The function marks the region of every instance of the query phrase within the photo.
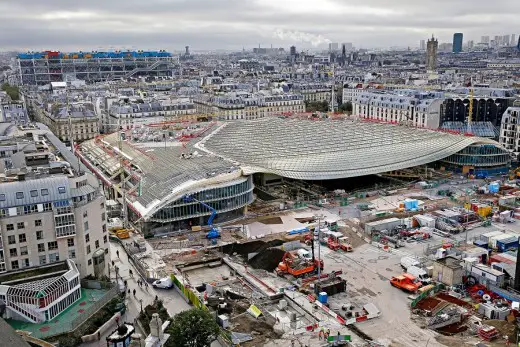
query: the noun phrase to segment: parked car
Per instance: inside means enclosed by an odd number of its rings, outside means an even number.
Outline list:
[[[160,279],[153,282],[152,285],[155,288],[165,289],[169,289],[173,287],[173,282],[171,278],[170,277],[166,277],[161,279]]]

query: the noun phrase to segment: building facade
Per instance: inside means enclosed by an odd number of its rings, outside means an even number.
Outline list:
[[[22,103],[8,102],[10,103],[0,103],[0,123],[11,123],[17,125],[24,125],[29,123],[29,118],[27,112]]]
[[[438,44],[438,40],[436,39],[432,36],[431,41],[430,38],[427,42],[426,70],[430,71],[435,71],[437,67],[437,56]]]
[[[499,142],[504,148],[513,153],[517,156],[520,154],[520,129],[519,125],[520,119],[520,107],[509,107],[505,112],[502,118],[500,129]]]
[[[48,126],[55,135],[62,141],[70,143],[71,139],[75,142],[79,142],[94,138],[100,133],[100,120],[94,111],[94,105],[89,102],[80,102],[67,105],[61,102],[42,102],[35,99],[29,99],[33,109],[35,120]]]
[[[67,76],[90,82],[109,81],[118,78],[126,78],[140,76],[172,76],[177,60],[171,53],[164,51],[136,51],[94,52],[71,52],[67,53],[56,51],[21,53],[17,58],[19,72],[22,85],[46,85],[52,82],[65,81]]]
[[[375,120],[383,122],[406,124],[413,126],[434,129],[439,128],[440,112],[443,101],[438,94],[432,93],[403,90],[398,94],[365,92],[354,98],[353,103],[353,114],[362,118]]]
[[[51,320],[64,311],[74,303],[81,298],[80,274],[74,262],[69,259],[35,268],[31,268],[11,271],[0,275],[0,298],[6,305],[6,314],[7,318],[25,321],[31,323],[39,323]]]
[[[93,255],[96,250],[103,249],[108,253],[108,237],[106,226],[105,198],[101,193],[96,178],[90,174],[85,173],[72,178],[70,174],[53,174],[46,177],[37,178],[0,184],[0,224],[2,249],[0,253],[0,271],[15,270],[52,263],[67,259],[74,260],[82,277],[89,275],[103,275],[94,273]],[[46,176],[42,169],[39,175]]]
[[[270,94],[261,92],[252,94],[244,92],[238,93],[229,93],[225,95],[214,95],[209,97],[203,96],[194,99],[194,103],[198,113],[203,114],[207,114],[219,120],[249,120],[287,113],[298,113],[305,112],[305,106],[303,94]]]
[[[183,116],[196,114],[195,105],[187,99],[181,100],[152,100],[145,102],[130,101],[125,99],[112,103],[104,119],[103,126],[104,132],[108,132],[115,131],[119,129],[131,129],[138,126],[169,121],[179,120]]]
[[[458,53],[462,52],[463,46],[463,33],[455,33],[453,37],[453,45],[452,50],[453,48],[453,53]]]

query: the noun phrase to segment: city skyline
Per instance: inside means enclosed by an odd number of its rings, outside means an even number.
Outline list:
[[[325,0],[320,4],[308,1],[287,0],[282,3],[271,0],[251,0],[247,1],[227,0],[216,2],[204,0],[188,1],[170,1],[152,0],[147,2],[127,1],[123,4],[117,1],[107,2],[96,0],[79,4],[62,0],[42,1],[28,0],[24,1],[4,0],[0,5],[0,30],[10,33],[0,38],[0,49],[5,50],[25,50],[52,49],[67,50],[132,47],[161,48],[172,50],[183,50],[188,43],[195,50],[208,50],[220,48],[230,50],[263,46],[296,47],[326,49],[331,42],[352,42],[358,48],[379,48],[416,46],[419,40],[430,38],[432,33],[442,42],[450,42],[454,32],[463,32],[465,38],[478,42],[480,37],[486,35],[506,35],[514,33],[506,23],[520,8],[520,3],[509,0],[500,0],[496,3],[477,1],[469,9],[466,4],[444,0],[437,1],[434,7],[425,1],[397,0],[390,4],[382,0],[372,0],[360,5],[352,1]],[[504,7],[509,9],[505,13],[497,10]]]

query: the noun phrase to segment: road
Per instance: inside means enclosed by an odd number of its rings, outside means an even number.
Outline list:
[[[149,285],[147,289],[144,287],[139,287],[137,283],[138,273],[134,267],[129,261],[124,249],[118,244],[111,242],[110,247],[111,260],[114,261],[114,265],[119,268],[119,275],[122,279],[127,281],[128,287],[131,291],[131,295],[127,295],[126,301],[127,309],[125,313],[122,317],[122,321],[131,322],[138,316],[141,309],[141,299],[143,308],[153,303],[156,295],[163,303],[171,317],[178,313],[192,308],[175,289],[166,290],[156,289]],[[83,343],[82,346],[87,347],[95,347],[106,346],[106,339],[116,327],[116,325],[108,332],[102,335],[100,341],[88,343]],[[115,272],[113,268],[110,270],[111,279],[115,280]],[[215,347],[223,347],[216,341],[210,346]],[[133,277],[130,276],[129,270],[133,271]],[[133,289],[137,290],[135,296],[133,294]],[[116,251],[120,252],[118,257]]]

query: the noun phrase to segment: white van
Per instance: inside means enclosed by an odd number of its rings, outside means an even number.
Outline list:
[[[412,257],[402,257],[400,263],[401,267],[406,271],[409,267],[414,266],[419,266],[420,264],[418,260]]]
[[[431,283],[431,279],[428,275],[426,271],[421,268],[417,266],[411,266],[405,271],[408,273],[412,275],[424,285],[427,285]]]
[[[154,288],[169,289],[173,287],[173,282],[171,278],[172,277],[167,277],[160,279],[153,282],[152,285]]]

